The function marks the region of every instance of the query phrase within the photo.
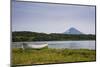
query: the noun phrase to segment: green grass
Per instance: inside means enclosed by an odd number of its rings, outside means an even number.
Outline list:
[[[20,48],[12,49],[12,64],[15,65],[22,65],[26,64],[24,65],[29,64],[42,64],[51,63],[55,63],[70,62],[74,62],[89,61],[95,61],[96,59],[96,54],[95,50],[81,49],[53,49],[45,47],[46,48],[38,49],[27,49],[23,50]]]

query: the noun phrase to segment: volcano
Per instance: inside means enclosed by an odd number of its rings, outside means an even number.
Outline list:
[[[71,28],[64,32],[64,34],[84,34],[78,30],[77,29],[72,27],[73,28]]]

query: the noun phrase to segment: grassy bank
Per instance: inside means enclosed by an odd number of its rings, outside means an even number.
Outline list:
[[[29,49],[23,50],[19,48],[13,49],[12,50],[12,63],[13,65],[28,64],[40,64],[51,63],[55,63],[68,62],[72,62],[87,61],[95,61],[96,60],[95,56],[96,58],[96,54],[95,50],[81,49],[52,49],[45,47],[47,48],[39,49]]]

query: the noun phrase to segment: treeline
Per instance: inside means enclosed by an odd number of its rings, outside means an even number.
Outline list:
[[[24,31],[20,31],[18,32],[12,32],[12,41],[14,42],[27,41],[59,41],[72,40],[95,40],[95,37],[97,36],[93,35],[82,35],[84,34],[80,35],[72,35],[66,34],[54,33],[48,34],[44,33],[30,32]]]

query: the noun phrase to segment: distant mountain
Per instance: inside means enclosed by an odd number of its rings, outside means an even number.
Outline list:
[[[76,29],[72,27],[73,28],[71,28],[68,30],[63,33],[65,34],[83,34],[83,33]]]

